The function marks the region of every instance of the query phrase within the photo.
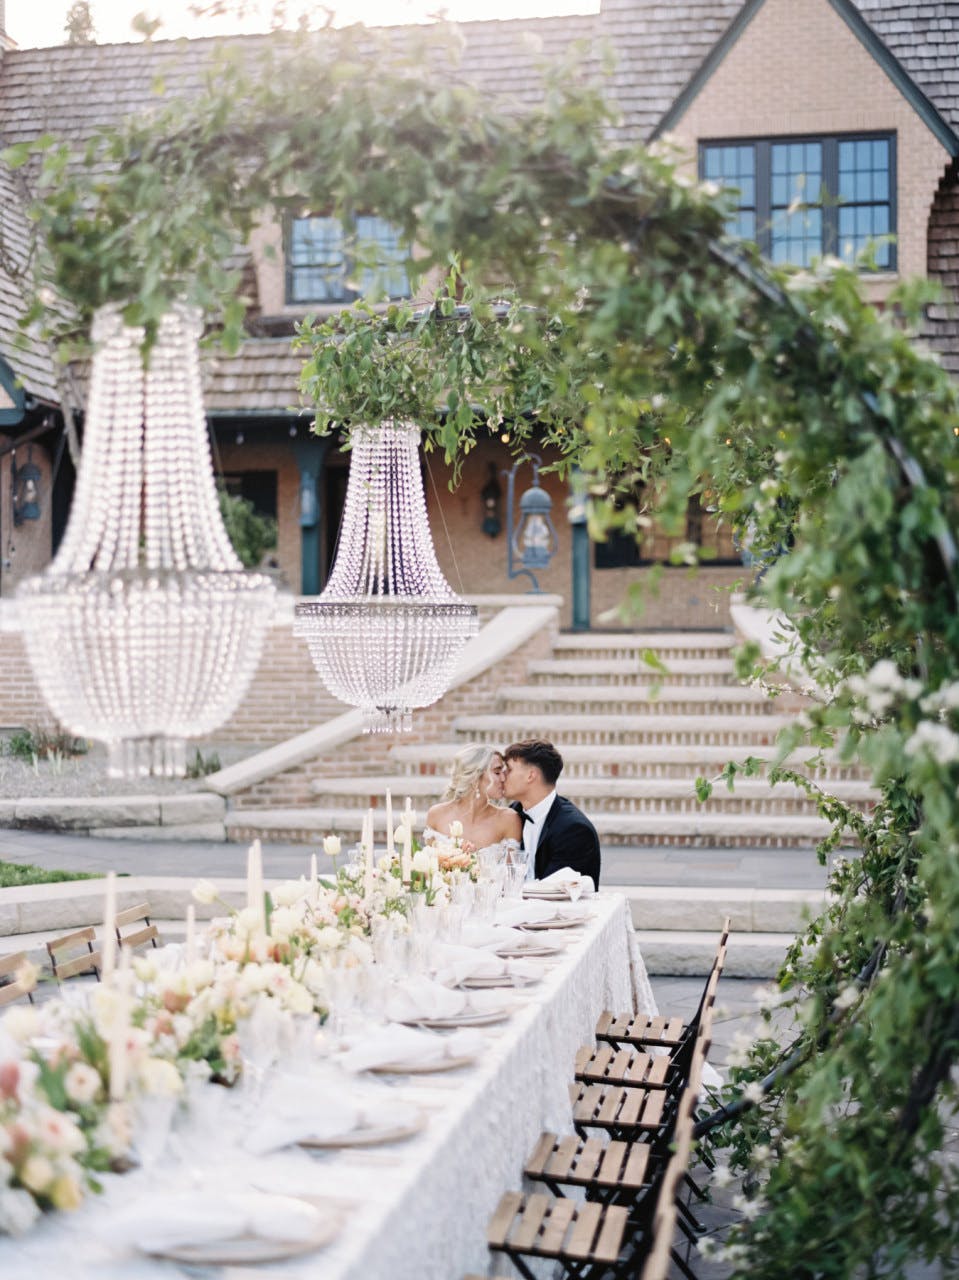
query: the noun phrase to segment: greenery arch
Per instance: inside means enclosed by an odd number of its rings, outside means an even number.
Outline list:
[[[309,356],[304,385],[334,422],[398,412],[420,417],[437,445],[455,458],[488,423],[536,416],[564,462],[584,473],[595,535],[613,521],[613,478],[642,472],[662,520],[679,522],[689,494],[708,481],[721,516],[747,529],[754,551],[780,555],[755,591],[794,620],[797,652],[820,691],[801,731],[813,752],[832,744],[870,767],[882,798],[868,819],[823,796],[820,808],[838,825],[855,824],[864,853],[834,874],[831,904],[790,957],[780,982],[798,1017],[789,1073],[775,1077],[761,1101],[757,1083],[779,1059],[774,1041],[764,1035],[734,1074],[752,1105],[725,1134],[747,1169],[751,1201],[729,1256],[737,1276],[899,1276],[914,1257],[954,1259],[959,1241],[956,1169],[944,1152],[944,1128],[957,1100],[953,1068],[959,1051],[959,624],[951,531],[956,527],[959,417],[956,387],[911,340],[927,295],[921,284],[901,289],[885,316],[861,301],[855,274],[833,262],[790,276],[721,248],[724,208],[719,193],[686,180],[668,155],[607,144],[605,106],[569,66],[545,76],[541,105],[518,114],[493,105],[451,72],[455,37],[404,33],[384,43],[356,29],[281,43],[267,64],[215,68],[207,94],[97,135],[80,158],[53,140],[9,149],[8,163],[25,166],[36,194],[38,280],[71,305],[68,317],[52,319],[39,294],[26,322],[41,322],[67,344],[83,333],[91,309],[116,298],[149,327],[177,293],[221,316],[223,341],[236,342],[242,321],[236,277],[222,266],[263,207],[372,208],[399,224],[426,252],[410,269],[457,269],[427,322],[401,309],[348,315],[337,329],[304,327]],[[469,319],[456,321],[463,280],[471,281]],[[504,325],[494,303],[506,294],[534,308],[512,305]],[[322,112],[313,107],[318,84],[328,86]]]

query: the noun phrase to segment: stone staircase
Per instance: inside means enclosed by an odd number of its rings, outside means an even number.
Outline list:
[[[718,783],[706,804],[697,800],[696,777],[715,779],[727,760],[773,759],[777,732],[792,722],[803,703],[796,695],[773,697],[763,689],[739,684],[729,652],[736,640],[730,633],[652,633],[560,635],[550,659],[529,662],[526,683],[502,687],[488,713],[456,716],[444,741],[384,744],[385,763],[374,772],[348,772],[327,760],[312,783],[316,806],[297,810],[250,810],[228,816],[228,825],[281,834],[334,831],[352,837],[368,807],[381,808],[387,786],[398,797],[410,796],[420,814],[441,796],[451,756],[467,741],[500,744],[531,737],[547,737],[558,744],[566,761],[560,789],[592,816],[604,846],[692,846],[724,848],[810,847],[830,829],[804,790],[791,783],[770,784],[764,777],[741,778],[732,791]],[[858,774],[827,753],[813,775],[804,767],[813,752],[804,748],[789,763],[850,804],[868,806],[872,792]],[[650,652],[666,672],[643,659]]]

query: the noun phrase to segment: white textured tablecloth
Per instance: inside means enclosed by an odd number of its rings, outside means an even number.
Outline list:
[[[34,1232],[18,1240],[0,1238],[0,1275],[6,1280],[42,1280],[66,1269],[74,1280],[151,1280],[186,1274],[241,1280],[252,1275],[288,1280],[441,1280],[487,1269],[486,1224],[503,1191],[520,1186],[523,1163],[543,1128],[569,1132],[571,1125],[568,1091],[576,1048],[590,1040],[598,1013],[603,1009],[656,1011],[624,896],[602,893],[590,900],[591,917],[582,930],[534,935],[569,939],[563,954],[547,964],[543,980],[531,988],[503,993],[516,1007],[508,1022],[485,1029],[486,1047],[475,1065],[453,1072],[404,1078],[396,1087],[396,1097],[420,1103],[429,1120],[422,1134],[400,1145],[316,1154],[294,1151],[256,1160],[231,1152],[216,1175],[217,1182],[251,1182],[288,1193],[328,1199],[343,1205],[343,1226],[336,1240],[324,1249],[297,1259],[255,1267],[186,1269],[114,1247],[109,1238],[110,1219],[119,1207],[148,1192],[149,1184],[140,1172],[105,1179],[105,1193],[74,1213],[53,1215]]]

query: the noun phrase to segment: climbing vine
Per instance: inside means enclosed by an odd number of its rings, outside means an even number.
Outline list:
[[[833,873],[831,905],[792,953],[781,975],[782,1000],[797,1016],[795,1039],[784,1053],[764,1034],[735,1069],[735,1091],[751,1108],[714,1132],[750,1170],[742,1225],[728,1249],[737,1276],[903,1276],[907,1261],[958,1256],[957,1174],[944,1151],[944,1126],[955,1107],[959,1025],[959,618],[952,532],[957,524],[959,402],[954,384],[913,340],[929,292],[923,284],[900,288],[884,315],[862,302],[855,271],[828,260],[810,272],[784,273],[721,241],[726,207],[721,193],[690,181],[671,155],[608,144],[605,106],[572,65],[545,76],[539,105],[511,113],[462,82],[448,36],[403,34],[383,43],[356,29],[277,44],[270,61],[215,68],[201,98],[164,101],[148,116],[94,136],[80,156],[55,139],[7,151],[8,162],[23,165],[35,192],[39,287],[28,317],[68,344],[79,339],[95,306],[118,298],[149,330],[174,295],[188,295],[215,316],[228,345],[243,333],[237,276],[223,267],[264,209],[376,210],[418,247],[406,265],[418,280],[444,280],[423,312],[396,306],[303,325],[304,385],[322,428],[394,414],[415,417],[452,460],[503,422],[518,446],[536,430],[583,479],[595,537],[615,523],[639,530],[647,513],[629,505],[637,478],[660,522],[679,528],[690,493],[697,492],[771,564],[754,593],[794,622],[794,654],[818,690],[801,732],[811,754],[827,746],[871,769],[881,800],[865,819],[824,796],[821,809],[839,827],[853,822],[863,853]],[[63,305],[53,314],[42,288],[52,288]]]

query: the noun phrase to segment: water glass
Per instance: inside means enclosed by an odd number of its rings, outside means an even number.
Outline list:
[[[509,867],[505,888],[505,897],[512,899],[520,899],[527,879],[527,871],[525,865],[520,864]]]
[[[134,1121],[134,1148],[139,1165],[145,1174],[152,1174],[166,1149],[177,1105],[177,1097],[171,1094],[142,1093],[133,1101]]]
[[[502,895],[502,885],[501,878],[492,880],[480,881],[475,888],[475,913],[478,919],[484,922],[491,922],[495,916],[496,903]]]

